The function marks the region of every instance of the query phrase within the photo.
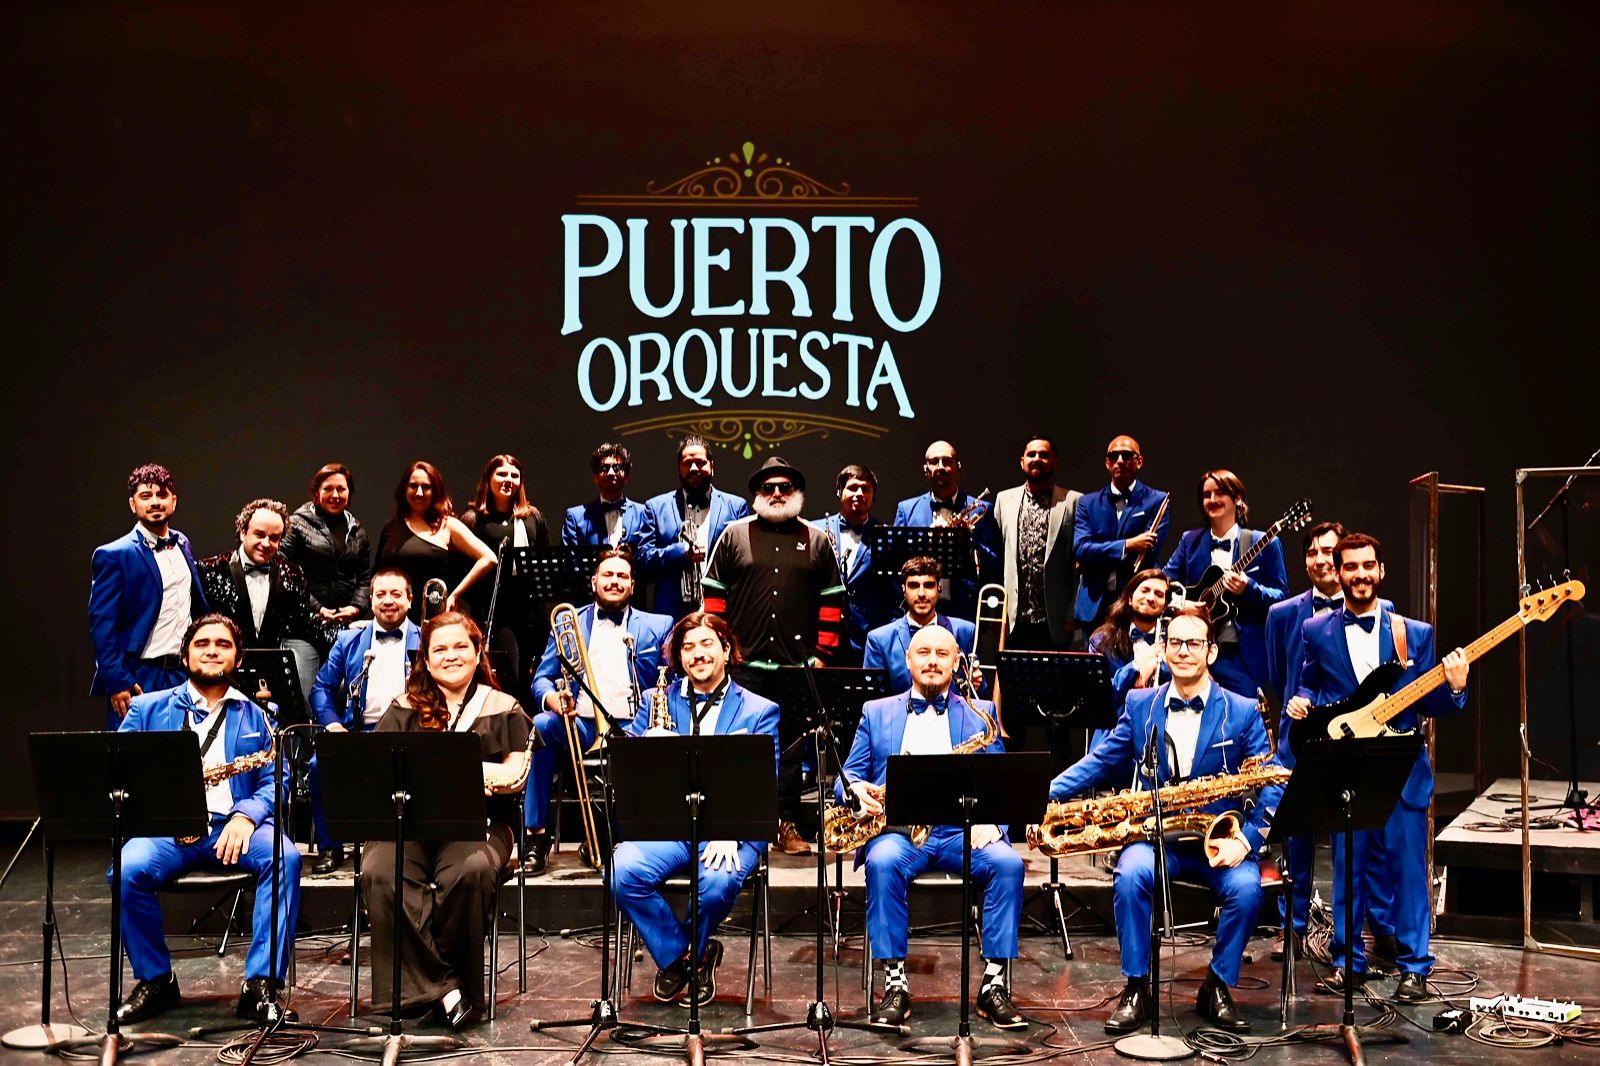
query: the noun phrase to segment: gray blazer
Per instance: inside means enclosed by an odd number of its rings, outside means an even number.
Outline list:
[[[1048,523],[1045,568],[1045,609],[1052,639],[1065,644],[1071,638],[1077,579],[1072,543],[1075,508],[1083,493],[1058,486],[1054,487]],[[993,512],[1002,534],[1003,581],[1008,595],[1008,628],[1015,628],[1019,600],[1017,555],[1020,515],[1025,487],[1020,485],[999,492]]]

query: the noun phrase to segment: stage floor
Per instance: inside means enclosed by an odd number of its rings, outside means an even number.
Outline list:
[[[1075,961],[1065,962],[1055,936],[1025,935],[1013,980],[1015,999],[1037,1023],[1024,1034],[1001,1034],[974,1015],[971,1026],[982,1056],[1025,1042],[1035,1061],[1057,1054],[1065,1061],[1099,1063],[1124,1061],[1107,1047],[1101,1024],[1121,986],[1115,937],[1097,933],[1074,935]],[[585,1028],[533,1034],[529,1020],[587,1016],[598,985],[598,947],[585,939],[563,938],[553,928],[529,934],[528,993],[516,995],[515,936],[502,935],[499,1018],[464,1033],[482,1063],[554,1063],[570,1058]],[[1594,1014],[1600,1011],[1600,964],[1503,947],[1449,941],[1436,943],[1440,991],[1463,1002],[1476,979],[1475,995],[1512,992],[1550,997],[1577,996]],[[55,895],[74,1011],[86,1024],[104,1024],[108,906],[102,856],[75,846],[59,855]],[[830,1047],[857,1062],[941,1050],[958,1028],[959,951],[953,935],[914,935],[909,963],[915,1006],[910,1040],[836,1031]],[[0,1030],[38,1021],[43,874],[37,842],[18,865],[0,900]],[[223,960],[215,956],[216,937],[171,936],[184,1004],[143,1028],[183,1036],[190,1028],[231,1022],[245,946],[237,940]],[[300,937],[291,1004],[305,1020],[345,1024],[349,968],[338,961],[345,939],[331,932]],[[758,989],[754,1023],[802,1018],[814,994],[813,939],[807,916],[773,941],[774,987],[768,995]],[[1409,1044],[1368,1046],[1371,1063],[1502,1063],[1507,1052],[1452,1034],[1436,1034],[1396,1019]],[[1163,999],[1163,1032],[1188,1033],[1200,1026],[1192,1002],[1209,957],[1209,942],[1186,942],[1163,955],[1164,973],[1175,977]],[[1280,965],[1268,960],[1270,937],[1265,933],[1250,943],[1253,956],[1234,998],[1254,1024],[1253,1039],[1277,1035]],[[706,1033],[747,1023],[743,1012],[746,936],[738,929],[724,928],[727,959],[719,974],[719,995],[703,1017]],[[859,940],[851,939],[838,962],[828,961],[825,993],[838,1018],[861,1016]],[[713,1057],[771,1062],[780,1056],[810,1057],[816,1037],[803,1030],[759,1036],[759,1048],[712,1044]],[[652,967],[646,959],[635,966],[634,992],[617,1003],[624,1018],[678,1025],[688,1012],[647,999]],[[1338,1021],[1340,1000],[1313,990],[1317,966],[1301,962],[1300,996],[1291,1003],[1291,1025]],[[1329,1044],[1263,1045],[1255,1062],[1344,1062],[1342,1049]],[[1571,1045],[1519,1051],[1514,1061],[1530,1064],[1595,1061],[1596,1049]],[[191,1065],[215,1061],[216,1044],[196,1042],[141,1057],[146,1061]],[[55,970],[54,1019],[69,1020],[62,967]],[[1406,1007],[1403,1014],[1426,1028],[1440,1005]],[[307,890],[325,897],[322,910],[345,893],[333,885]],[[784,881],[797,876],[804,860],[783,859]],[[1371,1022],[1378,1010],[1358,1000],[1358,1021]],[[184,927],[174,898],[168,927]],[[371,1025],[385,1021],[364,1006],[361,1017]],[[441,1030],[407,1023],[408,1032],[436,1034]],[[644,1061],[674,1061],[676,1054],[648,1054]],[[323,1036],[325,1050],[342,1038]],[[5,1052],[10,1061],[25,1061],[19,1052]]]

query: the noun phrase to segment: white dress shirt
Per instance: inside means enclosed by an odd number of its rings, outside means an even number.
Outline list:
[[[192,578],[184,553],[176,546],[160,550],[153,550],[162,585],[161,603],[155,624],[140,656],[147,659],[182,653],[182,636],[191,622],[192,606]],[[142,526],[135,526],[139,536],[146,547],[153,549],[154,539]]]
[[[619,625],[599,616],[596,611],[587,643],[587,650],[592,676],[584,679],[601,700],[608,714],[614,718],[629,718],[632,683],[628,651],[625,643],[627,614],[625,609],[623,616],[623,624]],[[595,714],[593,705],[587,694],[580,692],[576,702],[579,717],[593,718]]]
[[[246,555],[242,546],[236,553],[236,558],[244,569],[245,590],[250,606],[255,633],[260,634],[271,591],[271,574],[269,569],[249,569],[256,564]]]
[[[245,695],[232,687],[216,704],[208,704],[192,683],[186,683],[195,706],[207,710],[206,715],[197,722],[192,713],[186,714],[188,728],[196,734],[202,747],[219,714],[225,714],[227,703],[231,700],[245,701]],[[234,807],[231,784],[224,779],[206,790],[206,806],[210,815],[226,817]],[[223,723],[209,750],[204,753],[202,761],[203,770],[220,767],[229,761],[226,754],[226,724]],[[180,552],[170,551],[181,556]]]
[[[1222,549],[1213,549],[1211,553],[1211,562],[1225,571],[1232,567],[1239,537],[1239,527],[1236,523],[1218,539],[1234,541],[1234,547],[1226,550]]]
[[[1375,619],[1371,633],[1366,632],[1360,625],[1344,625],[1345,639],[1355,677],[1359,685],[1379,665],[1380,637],[1380,626],[1384,625],[1381,609],[1375,605],[1370,614],[1361,616]]]
[[[938,713],[931,707],[920,713],[911,713],[908,697],[906,726],[903,735],[901,754],[927,755],[948,754],[953,750],[950,734],[948,713]]]
[[[1171,742],[1176,764],[1173,768],[1180,777],[1188,778],[1194,764],[1195,752],[1204,711],[1185,710],[1168,710],[1166,714],[1166,734]],[[1195,695],[1202,700],[1202,704],[1208,703],[1211,692],[1211,681],[1208,675]],[[1168,700],[1178,695],[1175,688],[1169,687],[1166,696]]]
[[[411,624],[408,619],[397,628],[400,638],[392,640],[378,640],[378,633],[386,632],[381,625],[375,624],[370,651],[374,655],[367,679],[362,719],[365,729],[373,729],[393,701],[403,693],[406,680],[406,652]]]

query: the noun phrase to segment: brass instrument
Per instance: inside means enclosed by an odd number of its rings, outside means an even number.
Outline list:
[[[991,669],[990,699],[995,705],[1000,738],[1009,739],[1009,735],[1004,728],[1001,712],[1001,696],[998,672],[999,653],[1004,650],[1006,633],[1009,622],[1009,604],[1007,589],[999,583],[988,583],[979,590],[974,628],[973,647],[970,654],[975,669]],[[985,667],[978,665],[980,661],[992,665]],[[976,698],[976,692],[969,699]]]
[[[652,695],[652,700],[648,727],[645,732],[645,736],[677,736],[670,712],[668,701],[668,667],[663,664],[659,669],[657,682]]]
[[[992,491],[986,487],[976,496],[958,513],[940,511],[933,516],[932,528],[963,528],[973,530],[986,512],[985,504]]]
[[[1128,844],[1149,841],[1155,835],[1154,792],[1126,789],[1109,796],[1050,802],[1039,824],[1027,827],[1028,844],[1050,858],[1120,848]],[[1173,812],[1163,820],[1167,835],[1202,835],[1208,857],[1214,857],[1220,840],[1241,835],[1242,816],[1234,810],[1216,814],[1200,813],[1200,807],[1262,787],[1288,782],[1291,769],[1272,762],[1270,753],[1246,758],[1236,774],[1217,774],[1163,787],[1158,790],[1163,810]]]
[[[831,805],[825,810],[821,838],[826,849],[838,852],[850,851],[862,846],[885,830],[886,824],[886,808],[875,815],[858,814],[847,800],[845,804]],[[953,747],[951,754],[968,754],[983,750],[993,743],[999,732],[997,721],[984,712],[977,703],[971,703],[972,709],[984,722],[984,729]],[[923,847],[930,833],[929,825],[910,826],[909,837],[914,846]],[[863,788],[881,805],[885,804],[885,785],[864,784]]]
[[[573,776],[581,817],[588,862],[591,867],[599,870],[601,863],[598,829],[583,760],[585,748],[581,741],[575,715],[562,714]],[[586,681],[592,681],[593,675],[576,608],[570,603],[559,603],[550,612],[551,637],[561,660],[575,668],[578,675]],[[558,679],[556,687],[563,704],[576,699],[564,674]],[[605,718],[597,711],[595,715],[597,742],[607,729]]]
[[[704,562],[695,555],[699,530],[697,524],[685,515],[680,528],[680,538],[685,542],[689,559],[689,565],[680,577],[680,596],[685,605],[698,606],[702,601],[702,577]],[[709,552],[711,544],[705,549]]]
[[[530,736],[526,749],[526,757],[523,761],[522,767],[518,776],[510,781],[498,783],[491,786],[486,784],[486,794],[492,795],[515,794],[523,790],[531,770],[532,759],[533,753],[538,742],[538,734],[530,729]]]
[[[218,784],[234,776],[261,768],[273,762],[275,758],[276,737],[269,734],[269,744],[267,748],[260,751],[243,755],[229,762],[204,769],[202,774],[203,786],[206,791]],[[175,841],[181,845],[191,845],[202,839],[200,835],[175,837]]]

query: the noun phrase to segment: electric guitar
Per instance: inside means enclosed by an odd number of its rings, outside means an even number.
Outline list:
[[[1276,521],[1226,570],[1214,564],[1208,567],[1184,597],[1190,603],[1198,602],[1207,607],[1214,627],[1218,629],[1238,613],[1237,606],[1224,591],[1224,578],[1229,573],[1242,574],[1280,533],[1297,530],[1308,524],[1312,516],[1312,501],[1302,499],[1294,504]]]
[[[1294,722],[1290,732],[1290,749],[1299,757],[1304,745],[1348,738],[1393,735],[1404,732],[1390,727],[1389,722],[1445,681],[1442,663],[1391,695],[1388,690],[1401,678],[1408,664],[1393,660],[1376,667],[1348,698],[1310,709],[1305,718]],[[1563,604],[1580,601],[1586,592],[1582,581],[1570,580],[1522,598],[1517,613],[1464,648],[1471,663],[1531,622],[1548,620]]]

